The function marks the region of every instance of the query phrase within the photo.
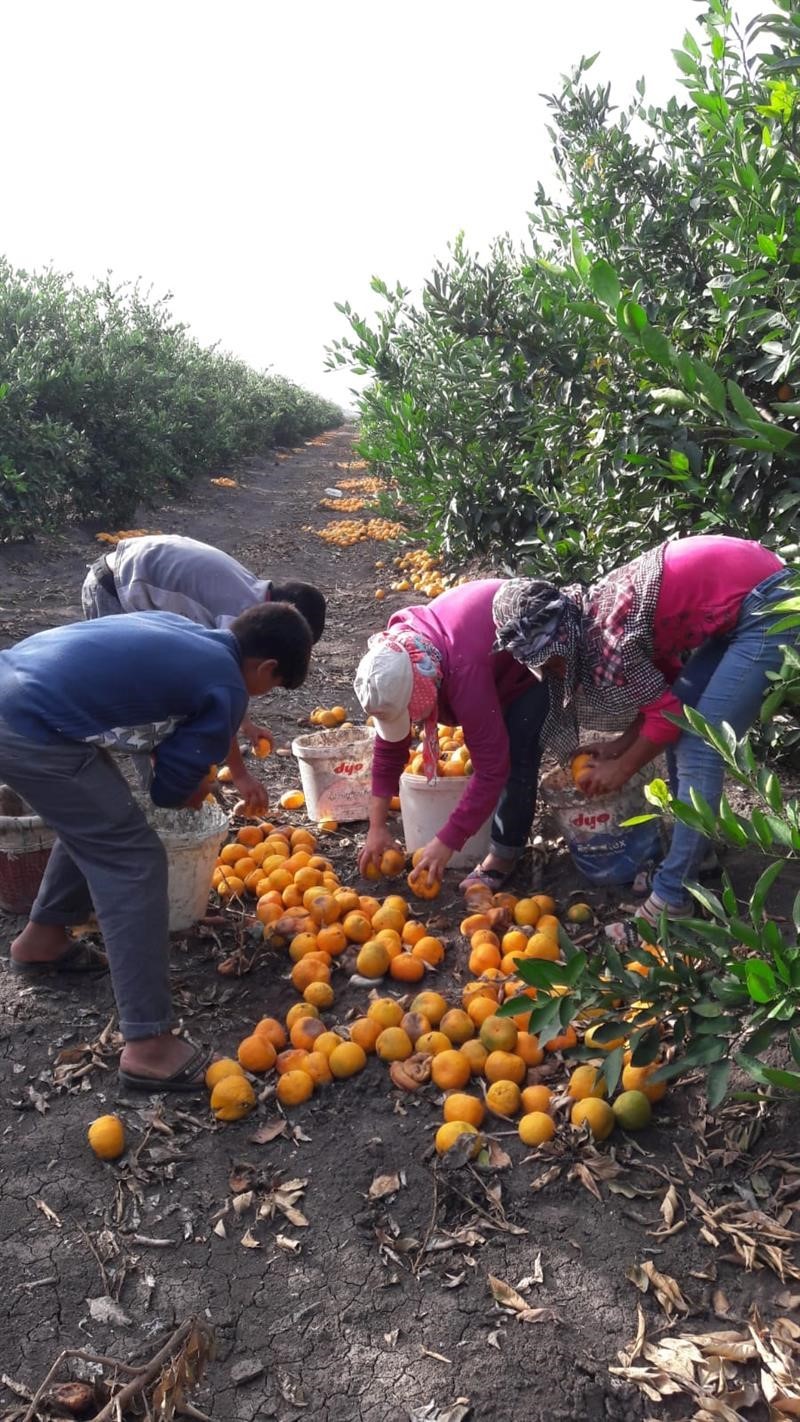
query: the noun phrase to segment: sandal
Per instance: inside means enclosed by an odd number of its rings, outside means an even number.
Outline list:
[[[130,1073],[120,1068],[118,1074],[119,1085],[128,1090],[157,1094],[166,1092],[199,1093],[205,1090],[205,1073],[212,1060],[213,1055],[210,1049],[198,1045],[187,1061],[170,1076],[163,1078]]]
[[[650,926],[655,927],[659,922],[662,914],[666,913],[667,921],[689,920],[696,916],[696,912],[692,905],[681,907],[671,906],[665,903],[658,895],[651,893],[638,910],[636,916],[646,921]]]
[[[34,980],[51,978],[60,975],[98,975],[108,971],[108,960],[106,954],[85,938],[78,938],[56,959],[44,961],[18,961],[9,956],[9,969],[12,974]]]
[[[479,866],[461,881],[458,887],[460,892],[465,895],[472,886],[482,885],[494,893],[502,889],[512,878],[517,866],[518,860],[514,859],[507,871],[492,869],[484,869]]]

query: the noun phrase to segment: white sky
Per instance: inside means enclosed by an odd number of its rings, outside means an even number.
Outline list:
[[[370,276],[417,286],[460,228],[474,247],[505,231],[522,236],[537,179],[548,182],[552,171],[540,92],[557,89],[558,77],[582,55],[602,50],[591,77],[610,80],[621,103],[644,73],[650,99],[662,101],[677,85],[670,51],[699,11],[695,0],[282,0],[25,0],[3,8],[2,248],[13,263],[30,268],[50,262],[84,279],[112,270],[120,278],[137,277],[175,295],[174,309],[204,342],[216,341],[257,366],[269,366],[332,398],[346,401],[351,377],[324,372],[324,344],[346,326],[332,304],[347,298],[362,314],[371,308]],[[764,0],[738,0],[745,18],[767,7]]]

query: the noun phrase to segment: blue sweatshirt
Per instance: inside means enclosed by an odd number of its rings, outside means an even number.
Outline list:
[[[181,806],[200,784],[210,765],[224,759],[247,708],[248,693],[242,676],[238,643],[229,631],[207,629],[173,613],[146,612],[71,624],[36,634],[0,654],[0,715],[13,731],[35,742],[78,741],[129,752],[155,751],[155,769],[150,794],[157,806]]]

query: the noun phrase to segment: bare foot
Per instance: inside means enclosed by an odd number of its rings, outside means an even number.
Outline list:
[[[20,963],[50,963],[56,961],[65,954],[73,943],[65,926],[44,924],[30,921],[11,945],[10,952],[11,959]]]
[[[197,1047],[169,1032],[155,1036],[127,1041],[120,1057],[120,1069],[129,1074],[153,1079],[154,1084],[173,1076],[181,1070],[197,1051]],[[202,1084],[204,1073],[200,1070],[196,1077],[198,1084]]]

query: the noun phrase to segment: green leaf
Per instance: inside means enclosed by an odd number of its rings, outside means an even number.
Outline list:
[[[732,1065],[730,1059],[724,1059],[710,1065],[706,1082],[706,1095],[709,1109],[713,1111],[721,1104],[726,1095],[728,1087]]]
[[[770,889],[784,867],[784,860],[777,860],[764,871],[759,878],[750,897],[748,906],[752,922],[757,927],[763,922],[765,902]]]
[[[620,286],[617,273],[608,261],[601,258],[592,265],[589,278],[590,285],[597,298],[607,306],[615,309],[620,299]]]
[[[765,1003],[773,1001],[777,992],[777,982],[772,968],[765,960],[752,958],[745,961],[745,979],[748,991],[752,999],[757,1002]]]
[[[620,1046],[608,1053],[603,1064],[602,1073],[605,1078],[609,1097],[613,1095],[619,1082],[623,1066],[624,1048]]]
[[[673,362],[673,353],[671,344],[663,332],[648,324],[641,332],[641,340],[642,346],[648,356],[658,364],[662,366],[671,366]]]
[[[746,1071],[756,1081],[763,1085],[780,1087],[795,1093],[800,1093],[800,1074],[788,1071],[764,1066],[761,1062],[745,1053],[738,1053],[735,1057],[736,1063]]]
[[[742,391],[738,384],[729,378],[726,383],[726,387],[731,404],[736,412],[745,423],[750,424],[754,421],[759,424],[763,423],[763,418]]]
[[[695,358],[694,365],[697,380],[705,397],[715,410],[724,415],[727,410],[725,387],[721,379],[707,363]]]
[[[765,233],[759,233],[756,238],[757,244],[762,253],[772,260],[777,260],[778,254],[778,245],[774,238]]]

